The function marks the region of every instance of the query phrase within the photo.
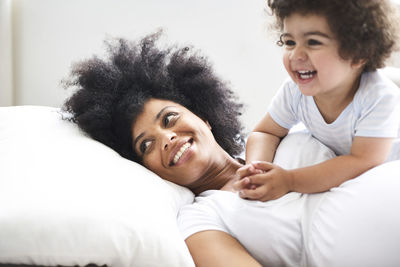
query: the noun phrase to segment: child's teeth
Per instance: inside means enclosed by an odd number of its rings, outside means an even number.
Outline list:
[[[300,76],[300,78],[304,79],[308,79],[313,77],[314,73],[313,71],[298,71],[298,72]]]
[[[305,74],[301,74],[301,78],[306,79],[313,77],[312,76],[311,74],[307,75]]]

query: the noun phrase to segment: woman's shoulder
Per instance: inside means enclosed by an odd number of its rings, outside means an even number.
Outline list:
[[[235,196],[236,195],[232,192],[221,190],[208,190],[201,193],[194,198],[194,202],[183,206],[180,213],[190,212],[196,210],[210,211],[211,210],[218,210],[222,205],[223,207],[226,203],[230,203]]]

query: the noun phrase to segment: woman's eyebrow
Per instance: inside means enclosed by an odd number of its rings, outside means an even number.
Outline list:
[[[167,106],[163,108],[157,113],[157,114],[154,120],[155,121],[157,121],[161,116],[164,111],[165,110],[174,106]]]
[[[142,133],[135,138],[133,142],[133,145],[132,145],[134,149],[135,149],[137,142],[144,136],[145,132]]]

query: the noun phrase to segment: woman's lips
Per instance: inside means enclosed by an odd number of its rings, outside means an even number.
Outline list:
[[[171,159],[169,165],[169,166],[173,166],[178,164],[180,162],[185,158],[187,158],[185,155],[188,153],[193,143],[193,139],[192,138],[187,141],[177,146],[171,154]]]

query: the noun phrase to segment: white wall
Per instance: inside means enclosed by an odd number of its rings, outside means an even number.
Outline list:
[[[228,80],[246,106],[243,118],[248,131],[258,122],[264,113],[270,100],[286,76],[281,61],[281,49],[275,45],[275,36],[267,29],[268,17],[264,12],[265,0],[0,0],[0,40],[4,35],[9,37],[9,43],[0,41],[0,91],[0,106],[15,105],[37,105],[60,106],[68,94],[60,85],[60,81],[69,74],[71,63],[104,52],[103,39],[111,37],[124,37],[130,39],[141,37],[161,27],[165,29],[166,37],[169,43],[192,44],[203,51],[209,58],[217,71],[224,79]],[[12,16],[3,16],[10,7],[12,3]],[[9,44],[6,54],[3,46]],[[12,34],[6,29],[11,29],[12,24]],[[13,69],[12,75],[8,70]]]
[[[270,99],[286,75],[281,63],[280,50],[274,43],[274,38],[268,39],[269,33],[266,26],[267,15],[263,12],[265,0],[107,0],[13,0],[13,38],[14,60],[14,82],[15,96],[14,105],[40,105],[59,106],[68,94],[60,87],[60,80],[67,76],[72,62],[103,52],[103,39],[110,37],[123,37],[131,39],[144,36],[160,27],[165,29],[166,37],[171,43],[192,44],[203,51],[210,59],[218,73],[226,80],[230,81],[232,86],[246,106],[246,111],[243,118],[248,128],[252,128],[264,113]]]
[[[11,6],[11,0],[0,0],[0,106],[5,106],[12,105],[13,101],[13,87],[12,80],[13,82],[12,71],[12,41]]]

